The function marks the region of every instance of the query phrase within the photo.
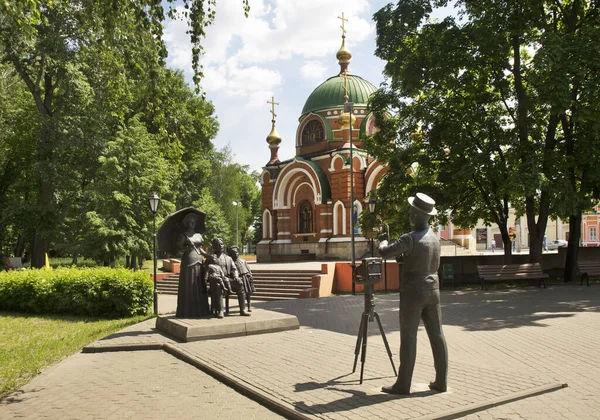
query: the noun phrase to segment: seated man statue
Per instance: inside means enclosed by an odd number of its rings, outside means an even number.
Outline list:
[[[207,265],[205,269],[205,282],[209,283],[211,302],[211,312],[218,318],[223,318],[223,295],[233,293],[229,281],[218,264],[216,264],[212,255],[208,255],[206,258]]]
[[[230,293],[236,293],[238,300],[241,316],[250,316],[250,314],[245,311],[245,293],[244,288],[238,274],[236,266],[231,257],[226,254],[224,244],[222,238],[215,238],[212,243],[213,254],[206,258],[209,266],[212,261],[221,268],[224,278],[224,284],[229,284],[230,287],[225,291],[227,299]],[[229,306],[227,303],[226,308],[226,315],[229,315]],[[222,294],[216,299],[221,303]],[[217,293],[221,288],[217,287],[215,291]],[[206,277],[208,281],[208,266]],[[210,302],[214,305],[215,303]]]
[[[252,273],[246,261],[240,258],[239,257],[239,249],[236,245],[229,248],[229,255],[233,260],[237,268],[238,274],[243,286],[246,298],[247,304],[246,310],[251,313],[251,296],[255,291]]]

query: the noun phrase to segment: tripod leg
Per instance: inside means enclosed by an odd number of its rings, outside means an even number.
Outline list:
[[[364,366],[366,358],[367,347],[368,325],[368,320],[369,314],[365,313],[363,317],[364,321],[363,323],[364,325],[361,356],[361,367],[360,380],[360,384],[362,384],[363,380]]]
[[[358,357],[360,350],[362,341],[363,323],[365,322],[365,318],[364,313],[361,317],[361,321],[357,337],[356,345],[355,350],[355,356],[352,373],[356,372],[356,368]]]
[[[394,374],[396,376],[397,376],[397,372],[393,361],[393,358],[388,342],[380,320],[379,314],[378,313],[374,311],[374,315],[376,319],[383,339],[387,352],[393,368]]]

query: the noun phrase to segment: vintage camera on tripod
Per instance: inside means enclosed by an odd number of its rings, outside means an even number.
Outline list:
[[[383,262],[382,258],[378,257],[370,257],[362,259],[362,264],[355,269],[355,283],[362,285],[377,284],[383,280],[382,273],[382,266]]]

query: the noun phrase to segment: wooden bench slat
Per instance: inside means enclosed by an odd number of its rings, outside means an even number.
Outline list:
[[[577,267],[581,277],[581,286],[585,278],[588,287],[589,285],[589,276],[596,276],[600,275],[600,261],[577,261]]]
[[[482,282],[482,289],[485,289],[485,282],[513,280],[532,279],[537,279],[544,283],[544,287],[546,287],[544,279],[548,278],[549,276],[543,272],[539,263],[529,263],[525,264],[516,264],[494,265],[477,265],[478,274]]]

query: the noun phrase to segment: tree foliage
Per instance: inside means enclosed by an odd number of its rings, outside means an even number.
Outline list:
[[[43,266],[45,252],[52,248],[68,255],[90,257],[110,265],[118,256],[149,257],[152,234],[152,218],[147,206],[147,196],[156,191],[162,199],[157,221],[175,209],[201,202],[213,202],[220,207],[210,217],[223,220],[217,224],[226,234],[232,223],[231,204],[205,195],[221,193],[212,178],[235,168],[236,180],[243,182],[254,177],[232,163],[227,151],[220,155],[211,142],[218,129],[213,106],[196,92],[188,87],[182,74],[165,68],[166,49],[162,37],[162,25],[165,15],[186,19],[193,44],[194,80],[198,83],[202,75],[199,60],[205,27],[214,21],[216,0],[184,1],[182,14],[172,0],[165,3],[154,0],[107,2],[96,0],[50,0],[38,2],[26,0],[18,2],[0,2],[0,192],[0,251],[23,255],[27,248],[34,266]],[[228,196],[240,201],[245,192],[233,188]],[[248,13],[248,1],[243,1],[244,12]]]
[[[572,214],[573,208],[565,209],[560,199],[564,194],[579,195],[575,203],[590,205],[590,191],[577,193],[572,179],[582,180],[582,162],[574,156],[576,150],[582,152],[597,143],[599,137],[592,131],[586,141],[581,134],[572,140],[569,153],[568,127],[578,124],[594,124],[597,105],[597,44],[594,40],[600,26],[599,4],[587,1],[537,1],[459,0],[455,4],[458,15],[435,21],[430,16],[435,7],[446,6],[447,1],[406,0],[383,8],[375,16],[378,37],[376,54],[387,62],[385,69],[386,82],[373,98],[372,105],[380,129],[369,149],[377,158],[389,163],[392,170],[380,193],[391,199],[395,194],[404,197],[418,189],[435,195],[441,210],[450,212],[454,223],[465,227],[474,225],[478,219],[499,224],[504,243],[509,243],[507,224],[509,204],[527,216],[531,259],[539,262],[543,236],[549,216]],[[416,164],[427,176],[411,178],[405,175]],[[394,178],[409,181],[399,194]],[[570,177],[572,186],[568,187],[569,171],[579,173]],[[510,257],[510,246],[504,250]],[[585,97],[585,110],[580,109]],[[419,186],[418,178],[426,182]]]

